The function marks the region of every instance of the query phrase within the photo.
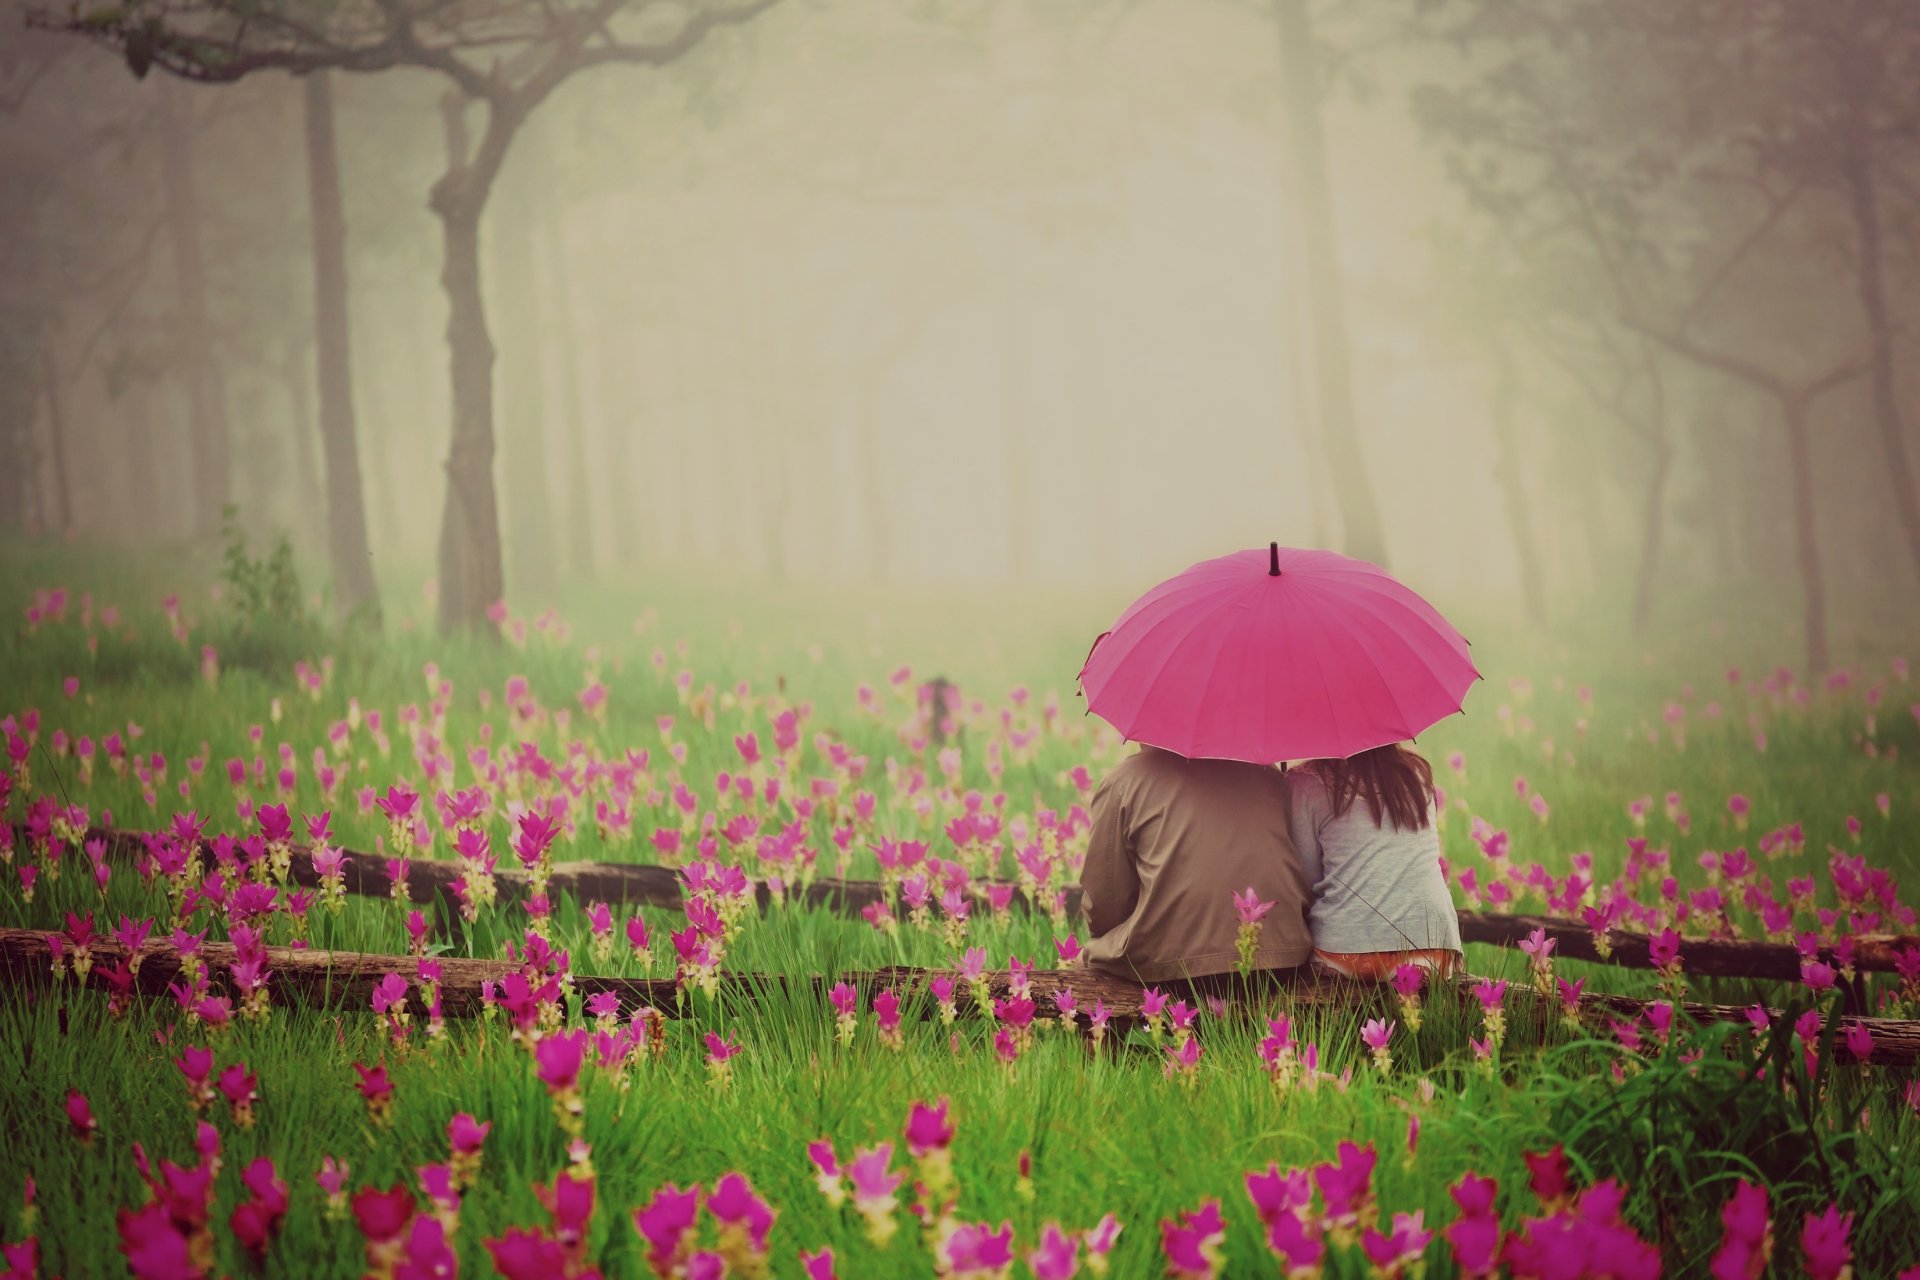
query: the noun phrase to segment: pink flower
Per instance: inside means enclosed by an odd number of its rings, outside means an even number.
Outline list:
[[[1361,1148],[1349,1140],[1342,1140],[1337,1147],[1336,1160],[1316,1166],[1312,1176],[1322,1194],[1330,1226],[1352,1225],[1362,1218],[1371,1199],[1370,1181],[1378,1156],[1371,1145]]]
[[[1716,1280],[1757,1280],[1767,1261],[1769,1230],[1768,1196],[1765,1188],[1741,1179],[1736,1183],[1734,1194],[1722,1208],[1723,1237],[1721,1246],[1713,1258],[1710,1270]]]
[[[633,1213],[634,1228],[649,1245],[648,1261],[657,1274],[665,1275],[675,1261],[681,1260],[688,1243],[687,1238],[697,1219],[701,1189],[697,1184],[685,1190],[668,1184],[658,1189],[648,1203]]]
[[[1225,1236],[1225,1227],[1218,1201],[1209,1200],[1196,1210],[1182,1211],[1178,1220],[1164,1219],[1160,1222],[1162,1249],[1167,1261],[1168,1275],[1178,1277],[1210,1277],[1218,1275],[1220,1267],[1219,1247]]]
[[[1482,1004],[1485,1011],[1492,1012],[1501,1008],[1508,983],[1504,980],[1493,980],[1482,980],[1474,989],[1474,993]]]
[[[75,1137],[84,1145],[89,1144],[98,1127],[87,1098],[77,1090],[69,1090],[65,1098],[64,1108]]]
[[[551,1034],[541,1039],[535,1048],[536,1067],[538,1076],[551,1092],[562,1093],[572,1091],[577,1085],[588,1041],[587,1031],[583,1028],[568,1032]]]
[[[1649,958],[1656,967],[1665,968],[1678,962],[1680,947],[1680,937],[1673,928],[1668,927],[1649,940]]]
[[[1391,1039],[1396,1023],[1381,1019],[1371,1019],[1365,1023],[1361,1032],[1361,1038],[1368,1048],[1376,1053],[1385,1051]]]
[[[1011,1265],[1013,1228],[1010,1221],[1004,1221],[997,1231],[982,1223],[963,1223],[957,1225],[945,1243],[944,1250],[949,1268],[947,1273],[957,1278],[1004,1276]]]
[[[1390,982],[1397,994],[1404,998],[1418,995],[1425,981],[1426,970],[1423,965],[1408,963],[1397,967]]]
[[[1449,1192],[1461,1211],[1460,1217],[1442,1232],[1451,1247],[1456,1264],[1465,1276],[1491,1276],[1498,1265],[1501,1233],[1495,1202],[1498,1187],[1494,1181],[1469,1172]]]
[[[449,1123],[448,1130],[450,1149],[454,1155],[470,1155],[479,1151],[491,1129],[491,1121],[479,1122],[469,1113],[462,1112],[454,1115]]]
[[[1074,1237],[1063,1232],[1057,1223],[1049,1221],[1043,1229],[1038,1247],[1026,1255],[1026,1261],[1036,1280],[1071,1280],[1078,1268],[1078,1242]]]
[[[1844,1039],[1848,1053],[1856,1062],[1865,1063],[1870,1060],[1874,1045],[1872,1034],[1866,1024],[1857,1021],[1848,1024],[1845,1030]]]
[[[799,1256],[804,1274],[805,1280],[839,1280],[834,1265],[835,1260],[832,1249],[824,1245],[819,1251],[812,1253],[802,1250]]]
[[[707,1210],[725,1231],[732,1229],[744,1235],[755,1253],[765,1253],[767,1237],[777,1214],[766,1201],[757,1195],[746,1177],[735,1171],[721,1176],[707,1200]]]
[[[1847,1269],[1853,1257],[1849,1241],[1853,1214],[1841,1215],[1836,1203],[1817,1217],[1811,1213],[1805,1216],[1801,1238],[1806,1274],[1813,1280],[1837,1280]]]
[[[1569,1193],[1569,1172],[1563,1145],[1557,1144],[1545,1153],[1523,1153],[1523,1158],[1528,1168],[1531,1189],[1549,1211],[1565,1203]]]
[[[740,1052],[742,1046],[738,1043],[728,1041],[715,1032],[706,1032],[705,1043],[708,1051],[707,1058],[708,1062],[716,1066],[726,1064]]]
[[[1535,968],[1544,967],[1556,946],[1556,941],[1548,936],[1544,927],[1537,927],[1518,946],[1530,959]]]
[[[365,1187],[351,1197],[352,1210],[369,1244],[381,1244],[400,1240],[417,1210],[417,1203],[404,1183],[397,1183],[384,1192]]]
[[[856,1206],[864,1214],[891,1213],[895,1203],[894,1193],[905,1179],[905,1172],[890,1172],[889,1168],[894,1146],[889,1142],[857,1151],[846,1167],[846,1172]]]
[[[1375,1267],[1390,1275],[1397,1275],[1402,1268],[1421,1259],[1433,1234],[1424,1229],[1423,1210],[1410,1213],[1393,1214],[1391,1233],[1384,1235],[1375,1228],[1368,1227],[1362,1235],[1362,1249]]]
[[[932,1152],[948,1148],[956,1133],[949,1117],[949,1100],[944,1097],[931,1106],[922,1102],[913,1103],[906,1123],[904,1134],[909,1152],[917,1161]]]
[[[858,992],[851,984],[842,981],[835,984],[829,991],[829,999],[839,1017],[850,1018],[854,1016],[857,1008]]]
[[[1253,888],[1250,886],[1242,893],[1231,895],[1239,922],[1243,925],[1257,924],[1276,905],[1271,901],[1262,901],[1258,899]]]
[[[1260,1220],[1269,1226],[1281,1215],[1299,1215],[1311,1207],[1313,1194],[1310,1176],[1305,1169],[1292,1169],[1283,1174],[1277,1164],[1270,1164],[1265,1172],[1256,1171],[1247,1173],[1244,1178],[1246,1190]]]

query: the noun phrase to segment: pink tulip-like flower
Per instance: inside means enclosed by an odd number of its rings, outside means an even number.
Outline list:
[[[690,1248],[689,1237],[698,1215],[701,1189],[697,1184],[685,1190],[668,1183],[659,1188],[648,1202],[633,1213],[632,1218],[636,1231],[648,1244],[648,1262],[657,1275],[667,1276],[676,1265],[684,1261]]]
[[[1058,939],[1055,943],[1057,953],[1063,966],[1071,966],[1083,955],[1083,949],[1077,935],[1070,935],[1064,939]]]
[[[1320,1191],[1324,1203],[1328,1229],[1334,1231],[1350,1230],[1367,1217],[1372,1204],[1371,1177],[1377,1161],[1377,1153],[1371,1145],[1362,1148],[1348,1140],[1341,1140],[1336,1151],[1336,1160],[1318,1165],[1312,1171],[1314,1181]]]
[[[707,1050],[706,1060],[711,1078],[716,1088],[723,1091],[729,1087],[731,1079],[732,1061],[741,1051],[741,1044],[729,1041],[715,1032],[707,1032],[704,1037]]]
[[[1864,1023],[1858,1021],[1847,1024],[1844,1035],[1844,1041],[1847,1051],[1854,1061],[1863,1064],[1870,1061],[1874,1046],[1874,1040],[1870,1030]]]
[[[480,1122],[469,1113],[461,1112],[454,1115],[448,1125],[449,1149],[454,1156],[470,1156],[479,1153],[492,1127],[492,1121]]]
[[[1163,1065],[1164,1073],[1169,1079],[1177,1075],[1190,1082],[1194,1079],[1202,1049],[1197,1037],[1189,1037],[1178,1045],[1166,1045],[1167,1059]]]
[[[577,1086],[588,1042],[587,1031],[583,1028],[569,1032],[557,1033],[543,1037],[535,1047],[536,1074],[552,1094],[563,1094],[573,1091]]]
[[[767,1238],[777,1214],[766,1201],[757,1194],[744,1174],[729,1172],[717,1181],[707,1200],[707,1209],[720,1227],[722,1253],[763,1258],[767,1247]]]
[[[1217,1277],[1223,1265],[1221,1249],[1226,1233],[1219,1202],[1209,1200],[1196,1210],[1183,1211],[1177,1220],[1164,1218],[1160,1222],[1162,1250],[1166,1259],[1168,1275],[1182,1279]]]
[[[1495,1208],[1497,1185],[1494,1181],[1469,1172],[1449,1192],[1461,1211],[1460,1216],[1442,1232],[1451,1247],[1455,1262],[1463,1275],[1473,1277],[1493,1276],[1497,1268],[1502,1237],[1498,1213]]]
[[[909,1154],[918,1161],[935,1151],[947,1150],[955,1135],[955,1129],[949,1118],[949,1100],[944,1097],[932,1105],[915,1101],[910,1109],[904,1132]]]
[[[1303,1169],[1292,1169],[1283,1173],[1277,1164],[1270,1164],[1266,1170],[1248,1172],[1244,1177],[1245,1188],[1261,1222],[1269,1226],[1282,1215],[1302,1215],[1311,1208],[1314,1193],[1309,1173]]]
[[[1043,1229],[1038,1247],[1025,1255],[1025,1260],[1036,1280],[1072,1280],[1078,1269],[1079,1242],[1075,1237],[1064,1232],[1056,1222],[1048,1222]]]
[[[824,1245],[819,1251],[811,1253],[802,1250],[799,1255],[804,1275],[804,1280],[838,1280],[838,1275],[835,1269],[835,1257],[831,1248]]]
[[[384,1123],[390,1118],[394,1088],[383,1062],[371,1068],[357,1062],[352,1065],[360,1078],[357,1085],[371,1117],[377,1123]]]
[[[899,1203],[895,1194],[905,1177],[905,1172],[891,1172],[889,1168],[893,1152],[893,1143],[887,1142],[857,1152],[847,1165],[847,1175],[856,1209],[866,1221],[869,1237],[876,1246],[884,1247],[897,1227],[893,1214]]]
[[[1123,1228],[1113,1213],[1107,1212],[1094,1227],[1082,1234],[1082,1242],[1088,1254],[1090,1268],[1098,1274],[1105,1273],[1107,1259]]]
[[[954,1226],[942,1249],[947,1264],[944,1273],[958,1280],[985,1280],[990,1277],[1004,1277],[1011,1267],[1013,1256],[1013,1228],[1010,1221],[1004,1221],[997,1230],[984,1223],[961,1223]]]
[[[1768,1196],[1766,1188],[1743,1180],[1736,1181],[1734,1194],[1722,1208],[1723,1237],[1721,1245],[1711,1261],[1710,1272],[1716,1280],[1758,1280],[1768,1263],[1772,1245]]]
[[[1362,1250],[1378,1272],[1389,1277],[1399,1276],[1408,1268],[1422,1259],[1433,1234],[1424,1228],[1423,1211],[1393,1214],[1391,1233],[1384,1234],[1370,1226],[1362,1234]]]
[[[1389,1046],[1396,1024],[1391,1021],[1377,1018],[1366,1021],[1361,1032],[1362,1041],[1368,1048],[1375,1066],[1384,1074],[1391,1070],[1391,1060]]]
[[[1259,900],[1253,888],[1249,886],[1244,892],[1231,895],[1239,922],[1243,925],[1257,925],[1273,908],[1275,902]]]
[[[98,1126],[85,1095],[76,1090],[69,1090],[65,1098],[64,1109],[74,1136],[83,1146],[90,1145]]]
[[[1820,1215],[1806,1214],[1800,1240],[1806,1275],[1812,1280],[1838,1280],[1849,1271],[1853,1253],[1849,1240],[1853,1217],[1851,1213],[1842,1215],[1836,1203]]]

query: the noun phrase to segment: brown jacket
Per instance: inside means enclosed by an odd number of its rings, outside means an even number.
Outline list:
[[[1254,969],[1287,968],[1306,963],[1312,951],[1307,917],[1312,891],[1289,837],[1287,785],[1279,769],[1244,762],[1186,758],[1148,745],[1110,771],[1093,795],[1090,845],[1081,875],[1092,940],[1086,952],[1094,967],[1152,983],[1230,971],[1236,966],[1238,918],[1230,896],[1251,887],[1259,899],[1276,904],[1262,921]]]

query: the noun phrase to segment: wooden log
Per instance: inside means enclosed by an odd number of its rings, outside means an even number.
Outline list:
[[[412,979],[418,968],[414,957],[268,947],[269,999],[281,1006],[370,1012],[372,992],[388,972]],[[1096,998],[1108,1007],[1116,1035],[1140,1020],[1142,989],[1130,981],[1089,969],[1031,971],[1028,986],[1042,1018],[1055,1016],[1054,993],[1071,988],[1080,1006],[1075,1022],[1084,1029]],[[871,992],[887,987],[907,995],[924,993],[937,970],[889,966],[872,972],[837,975],[722,974],[722,991],[730,998],[752,1001],[802,988],[823,999],[826,986],[845,979]],[[508,962],[441,956],[443,1013],[453,1017],[475,1016],[483,1010],[482,983],[500,980],[517,967]],[[40,987],[53,983],[52,950],[43,930],[0,929],[0,979],[11,986]],[[1835,1062],[1858,1065],[1843,1042],[1845,1026],[1863,1024],[1873,1036],[1872,1065],[1908,1066],[1920,1060],[1920,1021],[1849,1017],[1835,1046]],[[572,987],[583,997],[607,991],[619,995],[626,1011],[649,1006],[670,1017],[678,1013],[673,981],[575,974]],[[180,957],[169,941],[149,939],[141,948],[135,991],[146,997],[169,997],[169,985],[180,981]],[[1381,988],[1369,984],[1306,979],[1286,989],[1289,1005],[1351,1006],[1381,999]],[[205,942],[198,951],[215,994],[230,993],[227,971],[237,957],[230,943]],[[85,985],[100,991],[111,990],[104,973],[129,953],[112,939],[96,939],[90,948],[94,962]],[[1582,1009],[1640,1017],[1652,1002],[1599,992],[1582,995]],[[1683,1002],[1681,1009],[1694,1020],[1745,1021],[1745,1009]],[[991,970],[982,976],[993,999],[1008,996],[1010,974]],[[959,980],[956,995],[962,1016],[975,1016],[978,1007],[965,980]],[[1453,983],[1456,997],[1472,999],[1467,983]],[[1539,999],[1530,990],[1509,992],[1509,999]],[[423,1013],[416,987],[411,996],[416,1013]],[[1769,1015],[1779,1026],[1783,1015],[1770,1009]]]
[[[565,890],[581,901],[605,901],[614,905],[679,908],[685,899],[679,870],[661,865],[574,860],[555,863],[549,878],[549,894]],[[885,897],[880,882],[826,878],[784,890],[785,899],[855,915]],[[407,860],[408,900],[424,905],[440,894],[452,899],[464,872],[460,862],[412,858]],[[342,871],[344,889],[355,896],[388,897],[392,887],[388,858],[346,850]],[[91,827],[84,839],[103,841],[108,859],[131,863],[145,852],[142,833]],[[493,874],[499,903],[524,902],[531,877],[518,867],[499,866]],[[308,845],[295,844],[288,878],[303,887],[318,885]],[[767,908],[776,895],[767,881],[753,881],[757,904]],[[1079,885],[1068,886],[1067,912],[1077,915],[1081,902]],[[204,841],[198,853],[205,868],[217,865],[211,850]],[[16,824],[16,842],[24,847],[26,832]],[[1015,888],[1014,901],[1025,905],[1025,895]],[[904,915],[906,908],[896,901],[896,912]]]
[[[1554,917],[1463,911],[1458,914],[1463,941],[1513,947],[1538,928],[1556,943],[1556,954],[1564,958],[1644,969],[1652,968],[1649,935],[1617,929],[1609,934],[1610,956],[1600,957],[1590,930],[1578,922]],[[676,908],[684,901],[678,870],[651,864],[570,861],[556,864],[549,882],[551,891],[565,890],[583,901]],[[1679,952],[1687,974],[1799,981],[1802,958],[1794,945],[1769,941],[1684,938]],[[810,905],[856,914],[884,897],[879,882],[827,878],[787,895]],[[1920,951],[1920,935],[1855,935],[1853,966],[1857,972],[1894,972],[1902,950]],[[462,873],[458,862],[411,858],[408,869],[408,894],[414,902],[429,903],[437,892],[450,896]],[[385,859],[349,851],[343,876],[348,893],[386,897],[392,889]],[[87,837],[105,839],[110,858],[135,859],[144,848],[137,833],[93,829]],[[528,876],[519,869],[502,867],[494,873],[501,902],[524,901]],[[290,878],[307,887],[317,883],[306,848],[296,845]],[[1077,918],[1083,902],[1078,884],[1066,886],[1068,915]],[[764,908],[774,897],[767,882],[755,882],[756,901]],[[1821,947],[1821,959],[1832,962],[1832,948]],[[202,848],[203,861],[212,866],[212,854]],[[25,841],[25,831],[16,827],[16,840]]]

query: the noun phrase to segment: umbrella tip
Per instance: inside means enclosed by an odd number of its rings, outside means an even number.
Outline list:
[[[1278,553],[1279,548],[1277,542],[1270,542],[1270,559],[1269,576],[1281,576],[1281,570],[1279,566]]]

